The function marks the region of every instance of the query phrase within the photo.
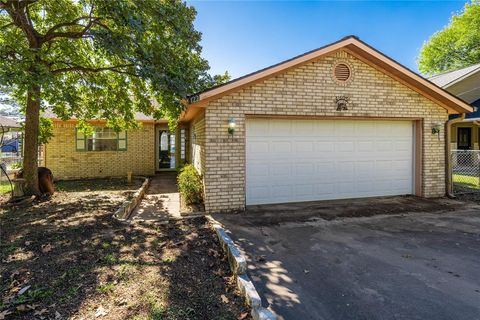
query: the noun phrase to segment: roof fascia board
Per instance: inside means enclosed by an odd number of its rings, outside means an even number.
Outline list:
[[[350,49],[349,51],[357,52],[355,56],[363,56],[356,49],[376,59],[392,69],[391,71],[381,68],[379,70],[393,77],[406,85],[407,83],[400,75],[413,80],[417,85],[408,84],[408,87],[413,89],[424,96],[428,96],[433,101],[439,104],[450,113],[465,113],[472,112],[473,108],[467,103],[444,90],[388,57],[382,53],[359,40],[353,37],[349,37],[327,46],[265,69],[218,87],[206,91],[199,94],[196,102],[191,103],[184,113],[184,116],[192,106],[199,107],[204,107],[212,100],[240,89],[245,86],[254,84],[293,68],[315,60],[324,55],[332,53],[338,50]],[[378,65],[374,62],[367,58],[361,60],[371,65]],[[429,91],[451,103],[443,102],[427,91]],[[418,88],[418,84],[424,87]]]
[[[246,76],[230,83],[199,94],[199,101],[191,104],[192,105],[200,106],[220,95],[224,95],[230,93],[230,92],[246,85],[251,85],[288,70],[292,68],[297,67],[314,60],[325,54],[330,53],[336,50],[340,49],[353,42],[353,38],[348,38],[306,54],[279,64],[273,66],[252,74],[250,76]]]
[[[354,46],[365,52],[378,59],[384,63],[399,71],[399,72],[408,76],[424,86],[457,105],[464,110],[458,110],[455,108],[449,107],[449,109],[453,109],[459,112],[463,113],[468,112],[472,112],[473,108],[469,104],[455,96],[431,82],[420,76],[414,72],[403,66],[397,62],[386,56],[382,53],[366,44],[360,41],[355,41]],[[419,89],[425,94],[431,96],[427,91]],[[442,106],[445,106],[445,103],[442,103]]]
[[[363,62],[370,66],[404,85],[425,97],[425,93],[421,90],[394,74],[374,63],[367,58],[362,56],[356,52],[346,48],[345,51],[354,56]],[[454,109],[453,109],[444,103],[428,95],[427,98],[435,103],[441,105],[445,109],[446,109],[449,114],[454,114],[459,113]]]

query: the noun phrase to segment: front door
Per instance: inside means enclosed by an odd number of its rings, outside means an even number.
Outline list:
[[[176,168],[175,153],[175,134],[170,132],[166,130],[161,129],[157,131],[158,151],[157,170],[172,170]]]
[[[471,149],[471,128],[458,128],[457,135],[458,133],[457,142],[457,148],[461,150],[467,150]]]

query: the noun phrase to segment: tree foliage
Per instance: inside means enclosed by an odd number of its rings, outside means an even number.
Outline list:
[[[449,24],[444,29],[433,34],[429,40],[422,47],[418,61],[420,71],[425,74],[429,75],[448,71],[458,69],[478,63],[480,63],[480,2],[475,0],[465,6],[463,12],[453,16]]]
[[[144,0],[140,1],[126,0],[107,1],[101,0],[28,0],[12,1],[0,0],[0,57],[0,84],[10,87],[16,100],[24,107],[27,92],[33,84],[41,86],[41,108],[49,107],[59,116],[64,119],[75,117],[81,120],[100,118],[108,120],[110,127],[121,128],[135,126],[134,115],[136,111],[159,117],[176,117],[182,109],[181,101],[189,94],[215,83],[215,79],[208,74],[208,62],[201,57],[200,39],[202,35],[194,29],[193,24],[196,13],[194,9],[179,1]],[[24,12],[29,28],[17,23],[23,17],[17,12]],[[159,103],[152,104],[152,97]]]
[[[213,77],[208,74],[209,65],[201,56],[201,34],[194,29],[195,9],[178,0],[117,0],[113,1],[97,0],[0,0],[0,86],[7,87],[25,115],[25,154],[24,167],[28,180],[35,175],[36,151],[38,140],[41,111],[49,108],[62,119],[77,118],[81,127],[85,127],[90,119],[106,119],[108,126],[118,130],[136,127],[135,113],[139,112],[159,118],[175,119],[183,109],[182,102],[188,95],[225,79],[221,76]],[[30,182],[32,188],[36,183]]]

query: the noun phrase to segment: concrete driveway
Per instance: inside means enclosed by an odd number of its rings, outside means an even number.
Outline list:
[[[257,207],[243,215],[219,215],[213,216],[232,232],[231,236],[244,250],[249,261],[249,273],[261,295],[264,306],[268,306],[283,319],[436,319],[474,320],[480,318],[480,208],[476,205],[469,205],[449,200],[430,201],[430,205],[420,205],[418,211],[430,211],[406,214],[392,208],[391,215],[381,215],[370,217],[339,218],[343,212],[337,207],[353,207],[348,201],[321,203],[322,208],[305,213],[298,204],[290,212],[286,206],[276,214],[280,216],[275,219],[275,210],[260,211]],[[339,214],[331,216],[330,222],[321,217],[320,211],[329,212],[328,205]],[[373,199],[383,204],[390,201],[393,206],[403,198]],[[426,200],[412,198],[405,202],[414,206]],[[363,207],[360,199],[356,207]],[[313,204],[303,204],[309,208]]]

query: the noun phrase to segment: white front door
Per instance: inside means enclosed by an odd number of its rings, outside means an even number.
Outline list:
[[[412,194],[414,181],[413,177],[414,141],[413,137],[414,127],[412,121],[354,120],[304,120],[248,119],[246,125],[246,205],[364,197]]]

